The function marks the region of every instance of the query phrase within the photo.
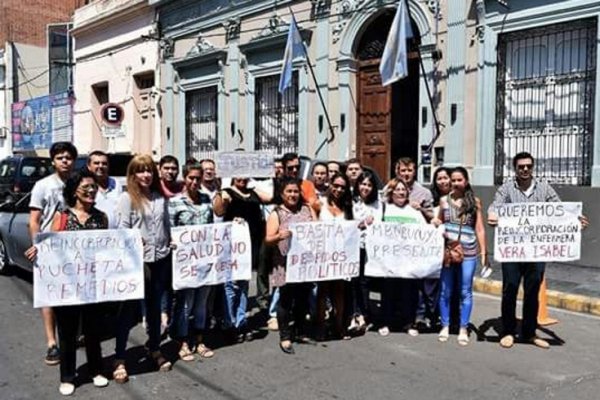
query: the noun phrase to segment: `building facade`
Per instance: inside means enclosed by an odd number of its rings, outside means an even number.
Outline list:
[[[165,151],[183,157],[204,158],[216,151],[240,148],[276,152],[296,151],[314,158],[342,160],[358,157],[384,177],[389,177],[395,159],[406,155],[425,162],[420,175],[426,180],[432,170],[428,163],[474,163],[476,114],[474,98],[467,96],[477,85],[476,14],[471,11],[471,1],[456,1],[448,8],[446,2],[408,0],[414,36],[410,43],[408,77],[390,86],[382,87],[378,70],[379,63],[398,1],[362,0],[320,1],[251,1],[244,0],[198,1],[149,0],[158,9],[162,39],[170,51],[165,54],[161,82],[165,95],[164,141]],[[295,61],[292,87],[281,96],[278,92],[279,77],[290,17],[290,9],[294,14],[305,42],[314,77],[304,60],[300,58]],[[433,112],[434,107],[441,124],[438,133]],[[327,113],[321,103],[316,89],[321,93]]]
[[[74,9],[83,5],[86,0],[67,0],[58,2],[49,0],[31,2],[15,0],[5,0],[0,3],[0,157],[12,154],[11,127],[11,104],[61,91],[68,90],[70,61],[61,54],[68,50],[67,35],[68,27]],[[61,53],[60,59],[52,57]]]
[[[158,48],[155,13],[146,0],[104,0],[91,2],[75,11],[73,18],[74,56],[75,60],[74,81],[75,104],[74,109],[74,143],[82,153],[99,150],[115,153],[148,153],[159,157],[161,140],[160,113],[161,93],[155,89],[159,71]],[[119,105],[123,111],[123,119],[117,127],[107,124],[102,117],[103,106],[109,103]]]

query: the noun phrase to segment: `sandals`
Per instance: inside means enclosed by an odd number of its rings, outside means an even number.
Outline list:
[[[203,343],[199,343],[196,348],[196,353],[202,358],[212,358],[215,354],[213,350],[209,348],[205,345]]]
[[[127,382],[129,378],[128,375],[125,365],[125,361],[123,360],[117,360],[115,363],[115,368],[113,372],[113,379],[116,383],[121,384],[123,384]]]
[[[443,342],[443,343],[448,341],[449,337],[449,327],[443,327],[439,334],[438,335],[438,341]]]
[[[172,368],[172,363],[164,357],[160,351],[159,350],[151,353],[151,356],[155,363],[157,364],[159,371],[164,372],[170,371]]]
[[[501,338],[500,342],[499,342],[501,347],[505,348],[509,348],[513,347],[514,343],[514,339],[515,340],[513,335],[505,335],[505,336]]]
[[[469,343],[468,331],[464,328],[461,328],[459,332],[459,334],[457,338],[459,345],[463,346],[467,346]]]
[[[193,353],[186,342],[183,342],[178,353],[179,357],[182,361],[189,362],[194,361],[194,355]]]

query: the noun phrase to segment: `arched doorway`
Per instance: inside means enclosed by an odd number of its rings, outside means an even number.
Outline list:
[[[414,38],[409,40],[409,48],[408,63],[409,73],[407,77],[389,86],[382,86],[379,71],[380,61],[394,16],[395,10],[391,9],[383,12],[371,21],[366,29],[358,39],[354,57],[358,61],[357,82],[358,99],[357,110],[357,155],[362,163],[371,167],[385,180],[393,175],[393,162],[400,157],[410,157],[417,160],[418,155],[419,133],[419,59],[418,46],[420,42],[419,32],[415,23],[411,20]]]

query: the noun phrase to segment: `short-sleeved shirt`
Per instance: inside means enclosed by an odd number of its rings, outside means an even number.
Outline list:
[[[108,177],[108,185],[106,190],[98,190],[95,201],[95,207],[106,215],[109,223],[108,228],[113,229],[117,227],[116,210],[119,198],[122,192],[122,190],[114,178]]]
[[[197,204],[193,202],[187,197],[182,194],[177,195],[169,200],[168,207],[171,227],[180,226],[194,225],[209,224],[213,222],[213,216],[212,203],[210,197],[203,193],[199,193],[199,203]]]
[[[144,207],[143,211],[137,210],[132,207],[131,199],[129,193],[125,192],[120,195],[117,211],[117,224],[118,228],[132,229],[140,229],[142,237],[144,241],[144,262],[155,262],[167,257],[170,252],[170,225],[168,207],[168,199],[156,192],[151,192],[151,197]]]
[[[50,231],[52,221],[55,214],[64,210],[66,207],[63,196],[63,191],[65,184],[58,176],[57,174],[53,174],[36,182],[32,190],[29,206],[32,209],[42,210],[42,214],[40,224],[40,232],[46,232]]]

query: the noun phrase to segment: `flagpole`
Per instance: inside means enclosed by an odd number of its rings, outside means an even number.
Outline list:
[[[330,137],[324,142],[323,142],[315,152],[315,155],[317,155],[326,143],[331,143],[335,138],[335,134],[331,120],[323,98],[322,94],[313,69],[311,61],[308,54],[308,50],[305,44],[304,40],[302,40],[302,45],[304,50],[306,61],[316,89],[321,105],[323,109],[330,133]],[[290,7],[289,10],[293,18],[295,19],[295,16]]]

